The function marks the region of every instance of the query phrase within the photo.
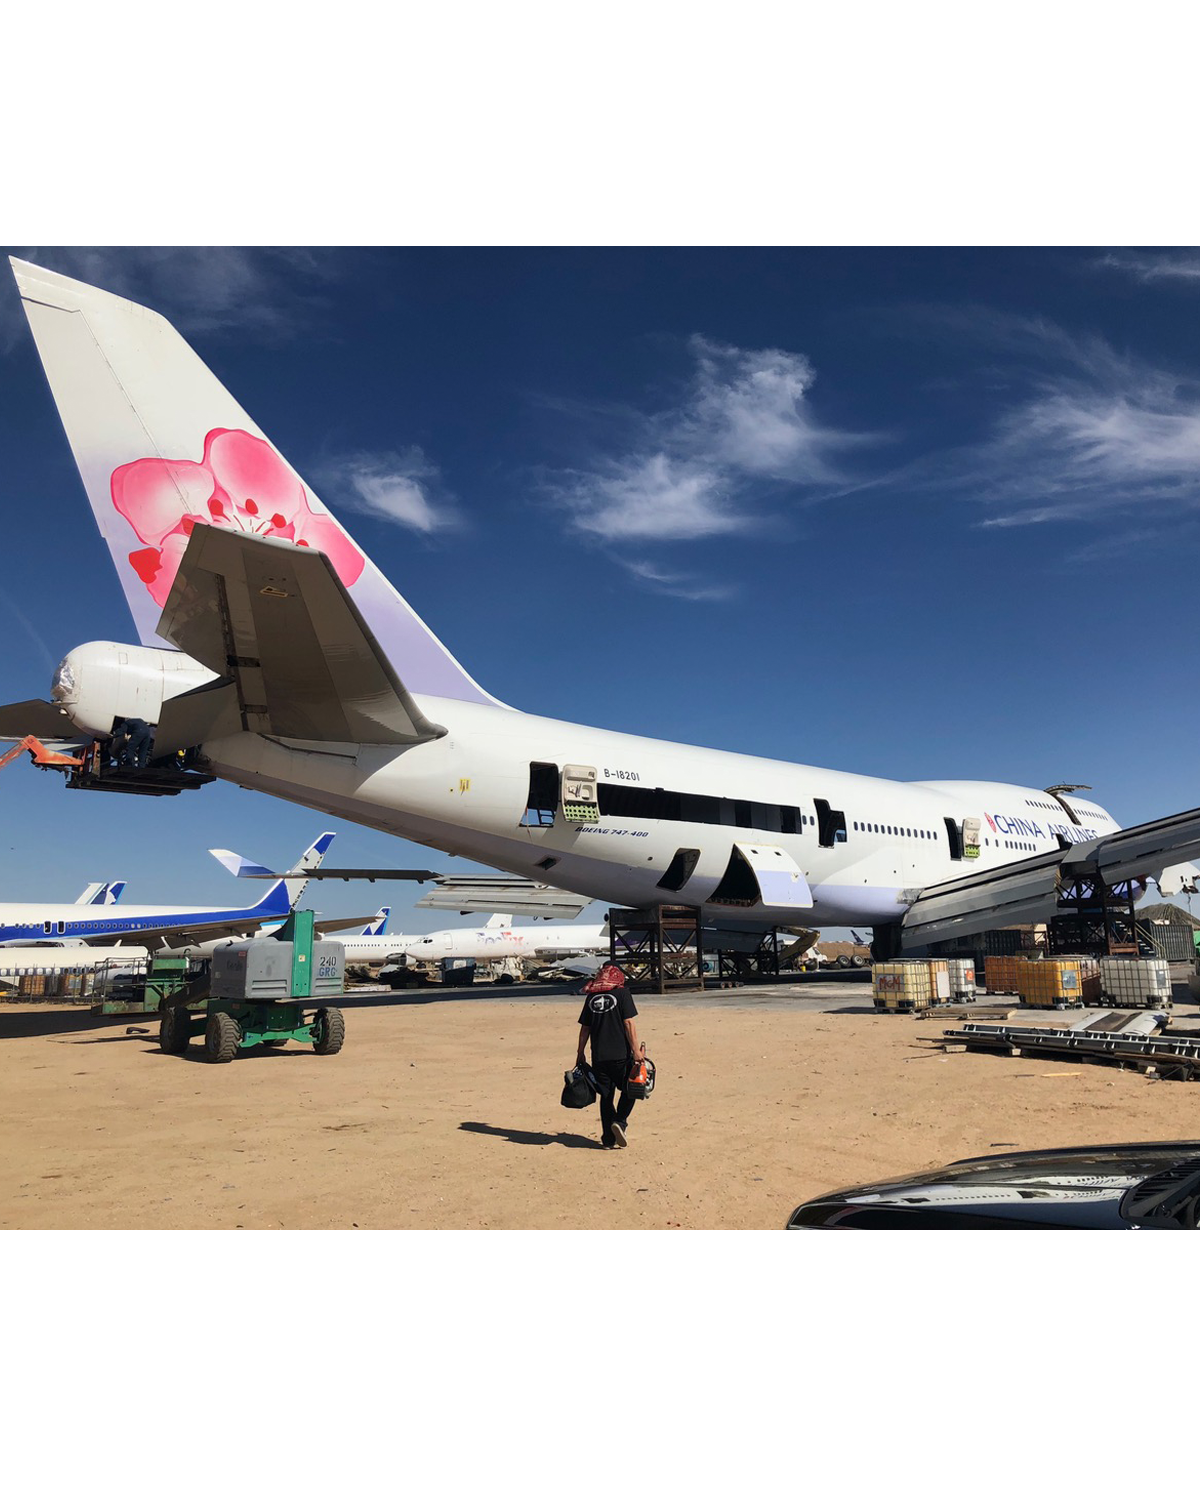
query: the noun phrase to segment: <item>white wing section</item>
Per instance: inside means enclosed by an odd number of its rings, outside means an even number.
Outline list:
[[[522,878],[497,876],[439,876],[437,887],[414,903],[419,908],[454,911],[464,914],[470,912],[502,912],[548,918],[573,919],[583,911],[591,899]]]

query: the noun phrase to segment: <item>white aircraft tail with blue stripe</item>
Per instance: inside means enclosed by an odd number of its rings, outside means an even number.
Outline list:
[[[116,904],[125,888],[126,880],[105,883],[95,882],[90,884],[76,900],[76,905],[93,905],[100,906]]]
[[[270,887],[264,897],[251,910],[257,912],[278,910],[285,915],[297,905],[309,883],[306,878],[296,875],[289,878],[281,878]],[[269,876],[272,872],[262,865],[227,849],[209,849],[210,854],[235,876],[249,878]],[[325,831],[313,842],[293,867],[295,871],[309,872],[318,869],[335,836],[333,832]]]

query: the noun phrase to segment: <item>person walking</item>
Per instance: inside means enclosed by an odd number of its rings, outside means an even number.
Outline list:
[[[635,1061],[645,1058],[645,1046],[638,1041],[635,1020],[637,1010],[626,984],[624,972],[617,965],[607,964],[584,987],[584,1003],[579,1018],[580,1030],[577,1051],[577,1066],[583,1066],[585,1048],[590,1041],[592,1071],[596,1080],[601,1116],[601,1145],[605,1148],[624,1148],[627,1144],[627,1122],[635,1101],[627,1091],[629,1072]],[[618,1091],[621,1099],[614,1104]]]

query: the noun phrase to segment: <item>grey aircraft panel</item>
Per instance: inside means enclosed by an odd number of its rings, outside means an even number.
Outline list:
[[[1170,865],[1194,859],[1200,852],[1200,809],[1194,809],[1083,843],[926,888],[902,918],[902,946],[909,948],[1010,925],[1048,921],[1059,912],[1059,896],[1079,878],[1099,877],[1110,885],[1137,877],[1149,876]]]
[[[319,742],[404,745],[435,739],[446,732],[423,715],[383,654],[327,558],[317,550],[201,524],[194,528],[157,631],[180,649],[236,684],[242,726],[248,731]]]

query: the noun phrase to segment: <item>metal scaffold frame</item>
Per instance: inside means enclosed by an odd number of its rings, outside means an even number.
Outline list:
[[[661,905],[647,908],[615,909],[609,912],[610,960],[624,971],[631,988],[664,994],[673,989],[704,989],[700,909],[692,906]]]
[[[717,948],[718,977],[723,980],[753,981],[779,977],[780,967],[778,930],[774,928],[765,933],[757,949],[750,953]]]
[[[1049,953],[1082,953],[1104,955],[1138,955],[1137,920],[1134,908],[1136,893],[1132,880],[1124,880],[1109,886],[1098,874],[1079,874],[1059,895],[1057,913],[1049,925]]]

